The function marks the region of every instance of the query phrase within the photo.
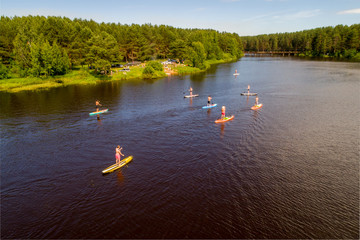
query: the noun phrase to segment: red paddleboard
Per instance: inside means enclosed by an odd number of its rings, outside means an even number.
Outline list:
[[[229,117],[225,117],[224,119],[219,119],[214,122],[216,123],[221,123],[229,121],[234,119],[234,115],[233,115]]]
[[[259,105],[255,105],[251,107],[252,110],[256,110],[262,108],[263,104],[257,104]]]

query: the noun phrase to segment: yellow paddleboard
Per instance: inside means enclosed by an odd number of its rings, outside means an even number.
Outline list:
[[[114,164],[110,166],[102,171],[103,174],[110,173],[122,167],[128,163],[133,159],[133,156],[130,156],[120,161],[120,164]]]

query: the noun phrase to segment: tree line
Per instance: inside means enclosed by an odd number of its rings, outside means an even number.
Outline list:
[[[324,56],[343,57],[360,60],[360,23],[349,26],[339,25],[335,27],[326,27],[290,33],[282,33],[241,37],[237,34],[217,31],[209,29],[183,29],[162,25],[140,24],[98,23],[92,20],[74,19],[63,17],[41,16],[9,17],[1,16],[0,21],[0,78],[6,78],[9,72],[22,77],[29,76],[44,77],[64,74],[69,71],[75,66],[90,66],[102,70],[109,70],[113,63],[151,60],[172,58],[182,60],[186,60],[189,65],[203,69],[207,66],[203,63],[208,59],[240,58],[244,51],[298,51],[303,56]]]
[[[1,66],[0,70],[9,69],[20,76],[52,76],[66,73],[75,66],[82,65],[91,66],[96,69],[109,70],[113,63],[137,61],[142,61],[171,58],[188,61],[190,65],[200,68],[205,68],[204,61],[208,59],[222,59],[226,57],[238,58],[242,56],[242,41],[238,35],[214,30],[186,29],[175,28],[170,26],[145,24],[141,25],[133,24],[98,23],[92,20],[74,19],[63,17],[45,17],[41,16],[11,17],[2,16],[0,22],[0,54]]]
[[[252,36],[242,37],[243,46],[245,51],[299,51],[301,56],[322,56],[343,57],[360,61],[360,24],[355,24],[350,26],[338,25],[334,27],[325,27],[289,33],[282,33]]]

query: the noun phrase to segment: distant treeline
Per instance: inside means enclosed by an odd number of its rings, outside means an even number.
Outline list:
[[[108,70],[113,63],[136,61],[141,61],[171,58],[188,61],[190,65],[200,68],[205,68],[204,61],[208,59],[238,58],[242,56],[242,41],[238,35],[213,30],[183,29],[163,25],[137,24],[127,25],[111,23],[97,23],[93,20],[71,19],[63,17],[48,17],[38,16],[16,17],[11,18],[2,16],[0,23],[0,49],[1,71],[8,69],[21,76],[50,76],[63,74],[76,65],[86,65],[94,67],[95,69]]]
[[[355,24],[350,26],[338,25],[335,27],[326,27],[290,33],[282,33],[263,35],[245,37],[241,37],[243,42],[244,51],[299,51],[301,56],[322,56],[343,57],[360,61],[360,24]]]

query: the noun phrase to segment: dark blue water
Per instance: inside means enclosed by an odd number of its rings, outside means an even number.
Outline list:
[[[256,58],[249,57],[237,62],[218,65],[203,74],[170,77],[154,81],[111,82],[90,86],[77,86],[34,92],[22,92],[14,94],[0,93],[1,167],[1,238],[244,238],[359,238],[359,165],[360,63],[310,61],[287,57],[272,57]],[[134,155],[134,160],[119,171],[103,176],[100,171],[115,162],[115,148],[121,144],[125,156]],[[258,111],[249,110],[256,98],[240,96],[248,86],[259,95],[259,102],[265,105]],[[93,111],[96,98],[110,111],[102,115],[100,121],[87,114]],[[226,115],[235,115],[235,120],[223,124],[213,123],[221,114],[221,106],[226,106]],[[209,94],[218,107],[208,110],[202,109]],[[191,100],[183,98],[190,85],[199,96]],[[241,75],[237,77],[232,76],[236,68]]]

